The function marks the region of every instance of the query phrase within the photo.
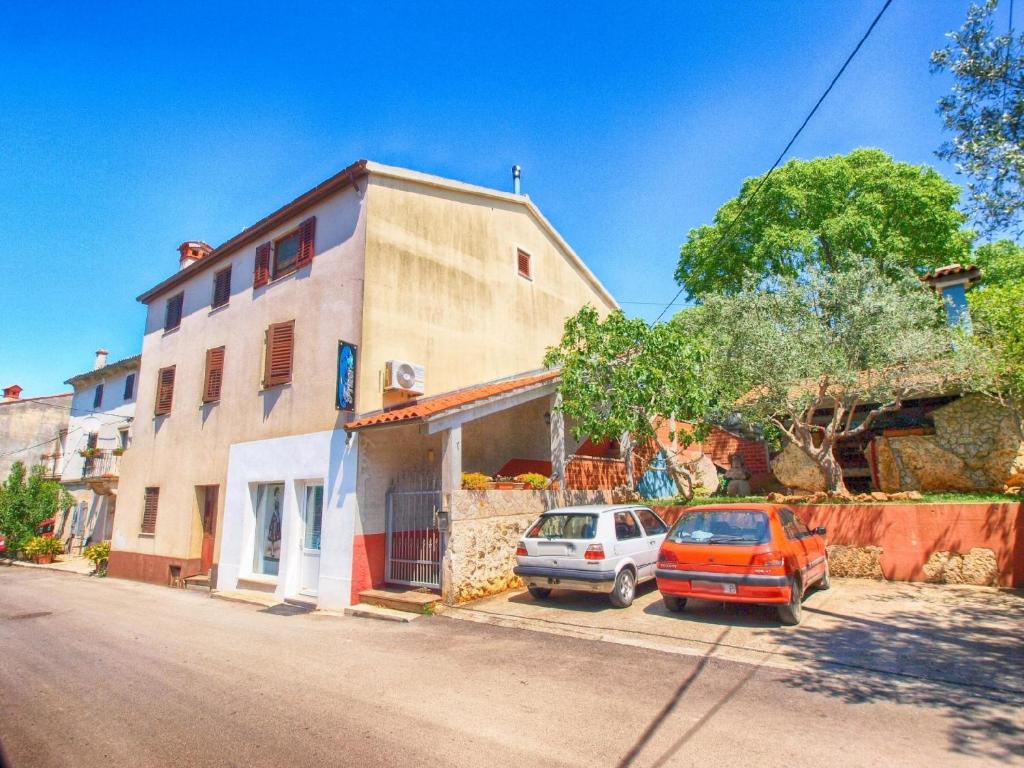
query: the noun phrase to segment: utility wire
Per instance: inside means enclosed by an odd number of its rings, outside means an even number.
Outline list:
[[[722,235],[716,243],[710,255],[714,256],[718,250],[726,241],[728,236],[732,229],[745,212],[754,198],[765,185],[771,176],[838,81],[894,0],[886,0],[882,7],[862,37],[805,118],[754,191],[746,200],[740,210],[728,225]],[[662,311],[656,319],[655,323],[661,320],[670,307],[679,299],[685,289],[681,287],[672,300]]]

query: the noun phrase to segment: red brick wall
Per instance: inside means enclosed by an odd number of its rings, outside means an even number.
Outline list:
[[[738,452],[742,455],[747,469],[754,475],[767,474],[770,470],[767,447],[765,443],[743,439],[721,428],[714,428],[702,445],[705,452],[719,467],[730,468],[731,455]]]
[[[882,549],[881,566],[887,579],[902,581],[925,581],[924,565],[933,552],[947,551],[965,554],[972,548],[986,548],[994,552],[999,570],[999,583],[1003,586],[1024,587],[1024,503],[974,503],[970,504],[921,504],[793,505],[792,510],[810,527],[827,527],[827,543],[862,547],[877,546]],[[657,512],[668,522],[675,522],[685,507],[657,507]]]
[[[110,554],[108,562],[108,576],[165,585],[169,585],[169,566],[173,564],[181,567],[182,578],[201,573],[201,562],[199,558],[177,558],[114,550]]]
[[[567,462],[565,473],[566,477],[565,488],[579,490],[610,490],[626,484],[627,480],[624,461],[619,459],[596,458],[579,456],[574,456]],[[639,473],[634,477],[639,481]]]

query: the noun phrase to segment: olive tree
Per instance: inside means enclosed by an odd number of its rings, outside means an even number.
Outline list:
[[[701,338],[687,335],[678,323],[661,323],[650,325],[641,319],[627,317],[620,311],[614,311],[602,320],[596,309],[588,305],[566,321],[562,338],[558,346],[549,349],[545,359],[546,366],[560,368],[559,390],[562,412],[572,419],[576,436],[595,440],[622,439],[629,488],[634,489],[633,446],[658,440],[655,424],[664,417],[696,421],[708,410],[709,380],[704,369],[708,349]],[[694,483],[692,473],[677,457],[676,451],[659,441],[659,447],[665,452],[669,471],[683,495],[691,496]],[[701,438],[703,431],[699,425],[695,430],[677,433],[677,444],[683,446]]]
[[[970,366],[975,347],[969,338],[945,324],[940,298],[912,274],[885,276],[870,265],[862,265],[835,273],[812,267],[802,278],[782,277],[773,290],[766,290],[754,279],[733,296],[709,296],[703,305],[678,316],[686,334],[708,339],[712,352],[702,369],[720,388],[719,394],[748,425],[777,433],[797,447],[819,467],[830,493],[847,493],[834,448],[838,441],[867,431],[881,414],[899,409],[905,399],[917,395],[947,391],[957,386]]]

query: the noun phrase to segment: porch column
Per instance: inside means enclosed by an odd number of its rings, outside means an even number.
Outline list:
[[[565,490],[565,468],[566,464],[565,443],[565,433],[564,416],[561,410],[562,396],[557,392],[551,399],[549,406],[551,460],[552,466],[552,475],[560,480],[559,487]]]
[[[445,430],[442,435],[441,480],[441,502],[443,510],[447,512],[447,527],[440,532],[446,541],[450,539],[452,528],[453,501],[452,496],[454,491],[461,489],[462,459],[462,435],[461,424]],[[452,589],[453,577],[451,554],[450,550],[446,545],[441,567],[441,594],[445,604],[453,604],[454,598]]]

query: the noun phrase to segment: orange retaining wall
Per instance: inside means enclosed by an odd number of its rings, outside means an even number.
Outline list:
[[[827,528],[828,544],[856,546],[877,546],[882,549],[881,566],[886,579],[902,581],[926,581],[924,566],[932,553],[943,551],[965,554],[973,548],[985,548],[994,551],[999,570],[999,585],[1024,587],[1024,503],[968,503],[964,504],[915,504],[791,505],[801,520],[811,528],[822,526]],[[667,522],[674,522],[686,508],[682,507],[655,507]]]

